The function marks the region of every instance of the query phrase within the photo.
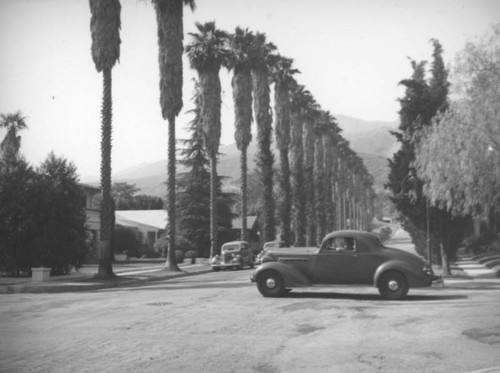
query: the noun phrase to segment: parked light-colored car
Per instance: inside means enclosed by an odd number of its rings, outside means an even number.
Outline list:
[[[403,299],[407,294],[410,288],[431,286],[433,282],[440,280],[440,277],[434,275],[423,259],[407,252],[384,246],[377,237],[370,233],[361,231],[348,230],[329,233],[324,239],[320,247],[286,248],[276,248],[267,250],[261,260],[262,264],[254,271],[251,277],[251,281],[257,283],[257,288],[264,297],[281,296],[292,288],[305,287],[317,285],[341,285],[346,284],[369,285],[377,287],[383,298],[388,299]]]
[[[215,271],[226,268],[239,269],[243,269],[246,265],[253,269],[254,265],[254,258],[248,242],[244,241],[233,241],[224,244],[221,249],[221,255],[214,256],[211,262],[212,269]]]

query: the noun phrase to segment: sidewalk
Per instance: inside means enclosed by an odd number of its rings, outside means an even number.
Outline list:
[[[489,268],[487,265],[472,257],[461,257],[455,262],[451,263],[451,269],[452,273],[460,271],[464,273],[466,277],[477,278],[488,278],[486,279],[496,278],[500,277],[498,271],[493,268]]]
[[[487,262],[479,257],[475,257],[459,255],[458,260],[455,262],[450,263],[451,277],[445,278],[445,282],[455,279],[492,279],[500,277],[500,267],[490,267],[488,263],[496,263],[493,261]],[[411,241],[409,234],[400,227],[386,243],[387,246],[400,249],[419,256],[415,249],[414,245]],[[442,270],[440,266],[433,265],[433,272],[439,275],[442,274]],[[493,255],[491,258],[496,259]]]
[[[33,282],[31,278],[0,278],[0,294],[19,293],[49,293],[83,291],[87,291],[124,286],[136,286],[150,282],[211,272],[211,266],[205,261],[197,264],[183,263],[178,265],[182,272],[170,272],[163,270],[164,261],[152,264],[132,262],[113,263],[113,268],[116,278],[108,280],[95,279],[94,276],[97,271],[97,265],[88,265],[83,267],[79,270],[67,275],[50,277],[48,281],[40,282]]]

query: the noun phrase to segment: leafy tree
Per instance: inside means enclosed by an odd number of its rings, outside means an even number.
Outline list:
[[[0,159],[0,270],[4,273],[15,274],[19,276],[21,272],[27,272],[31,266],[28,249],[30,245],[31,233],[34,228],[33,220],[30,217],[33,211],[31,202],[36,200],[36,173],[26,162],[22,157],[14,156],[5,157],[5,153]]]
[[[138,210],[156,210],[164,208],[164,203],[162,198],[143,194],[133,196],[133,201],[131,209]]]
[[[20,274],[29,272],[32,267],[45,266],[52,268],[52,274],[63,274],[68,272],[71,265],[78,267],[82,265],[87,250],[85,242],[85,197],[78,183],[75,166],[64,159],[50,154],[45,162],[35,171],[20,157],[0,157],[0,229],[0,268],[1,272]]]
[[[40,264],[52,268],[52,274],[64,274],[69,272],[70,266],[81,267],[87,251],[85,240],[86,236],[85,223],[86,219],[85,206],[85,195],[78,183],[77,171],[75,165],[62,158],[57,157],[51,152],[47,158],[37,170],[39,176],[38,187],[38,198],[33,208],[39,212],[30,218],[34,218],[37,231],[34,235],[33,247],[36,253],[36,261]]]
[[[266,41],[266,35],[262,33],[256,33],[250,51],[250,57],[252,76],[252,88],[254,112],[257,126],[257,139],[258,151],[256,163],[258,172],[263,188],[262,200],[261,204],[262,240],[265,242],[275,239],[275,207],[273,195],[273,168],[274,156],[271,149],[272,135],[272,119],[270,103],[269,68],[269,54],[277,48],[273,44]]]
[[[119,32],[121,27],[121,21],[120,17],[121,7],[119,0],[89,0],[91,15],[91,21],[90,25],[92,40],[91,54],[97,71],[103,73],[103,91],[101,115],[102,119],[101,128],[101,180],[102,196],[100,217],[101,223],[101,241],[99,247],[99,268],[96,277],[103,278],[111,278],[115,276],[112,267],[111,237],[114,219],[113,203],[111,195],[111,175],[112,121],[112,68],[119,59],[121,41]]]
[[[117,183],[114,183],[112,187],[112,194],[116,208],[116,210],[155,210],[163,208],[163,202],[162,198],[143,194],[135,195],[140,189],[134,184],[130,184],[125,182],[121,182]]]
[[[114,200],[116,210],[128,210],[132,209],[133,204],[134,194],[141,190],[134,185],[136,184],[131,184],[124,182],[115,182],[112,186],[111,192]]]
[[[420,143],[417,152],[415,164],[419,175],[425,183],[425,193],[432,204],[451,211],[455,216],[464,216],[471,214],[488,218],[490,210],[498,202],[500,185],[500,130],[498,126],[500,119],[500,23],[486,35],[475,41],[469,41],[465,47],[457,56],[454,71],[454,84],[453,88],[456,99],[445,113],[438,117],[424,134],[425,140]]]
[[[156,12],[159,55],[160,79],[160,103],[163,119],[168,120],[168,154],[167,187],[167,204],[168,224],[167,228],[168,244],[168,250],[165,270],[180,271],[176,263],[175,250],[175,220],[176,216],[175,205],[176,197],[175,193],[176,175],[176,149],[175,120],[182,108],[183,65],[182,61],[183,47],[183,5],[189,5],[192,11],[196,6],[194,0],[152,0]]]
[[[200,111],[200,117],[203,124],[203,138],[210,162],[210,168],[211,212],[210,216],[211,228],[211,258],[218,252],[217,218],[217,184],[218,180],[217,171],[217,161],[220,142],[221,130],[221,86],[219,74],[221,66],[227,63],[228,51],[225,44],[228,34],[216,28],[215,22],[208,22],[204,24],[195,23],[199,33],[189,33],[193,39],[186,49],[191,65],[198,73],[201,100]]]
[[[442,260],[444,275],[449,273],[448,257],[455,255],[458,244],[464,236],[469,223],[468,219],[461,219],[453,217],[449,211],[430,206],[427,199],[423,194],[423,181],[418,178],[414,163],[415,159],[416,148],[425,138],[425,129],[429,127],[433,118],[445,111],[448,105],[447,98],[449,84],[447,78],[447,73],[442,60],[442,48],[437,40],[431,40],[434,49],[431,67],[431,77],[428,83],[425,77],[425,62],[416,63],[412,60],[413,74],[411,79],[404,80],[400,83],[406,87],[405,97],[400,99],[401,107],[400,114],[401,122],[399,132],[395,133],[398,140],[403,145],[390,162],[390,172],[387,187],[391,189],[394,195],[392,199],[397,209],[402,215],[403,226],[409,231],[417,248],[421,253],[424,249],[417,238],[422,235],[419,231],[427,232],[429,236],[426,242],[431,250],[431,235],[435,237],[435,242],[439,243],[439,253]]]
[[[251,126],[253,120],[252,111],[252,81],[249,57],[250,48],[253,38],[253,34],[247,30],[237,27],[234,33],[228,36],[230,51],[229,68],[233,70],[233,76],[231,82],[234,102],[235,116],[235,136],[236,144],[240,152],[240,173],[241,177],[240,186],[241,201],[240,214],[242,221],[241,236],[241,240],[247,240],[247,215],[248,185],[247,176],[248,172],[247,165],[247,149],[252,139]]]

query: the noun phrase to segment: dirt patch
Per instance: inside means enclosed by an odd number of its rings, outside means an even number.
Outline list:
[[[466,335],[466,336],[479,342],[489,344],[491,345],[496,344],[500,344],[500,326],[496,326],[489,328],[476,328],[465,330],[462,334]]]

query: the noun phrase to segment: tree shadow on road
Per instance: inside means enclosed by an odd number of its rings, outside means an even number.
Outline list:
[[[201,282],[197,284],[181,282],[167,281],[169,282],[161,283],[160,282],[152,283],[153,282],[139,284],[126,286],[127,287],[113,288],[108,290],[113,291],[138,291],[142,290],[147,291],[184,290],[209,289],[233,289],[251,287],[256,286],[248,283],[211,283]]]
[[[326,292],[322,293],[316,292],[290,292],[285,295],[286,298],[309,299],[346,299],[364,301],[381,301],[389,303],[399,302],[397,301],[387,301],[381,298],[381,296],[377,294],[365,294],[343,293]],[[449,295],[437,294],[435,295],[409,295],[401,302],[416,301],[445,301],[469,299],[464,295]]]

